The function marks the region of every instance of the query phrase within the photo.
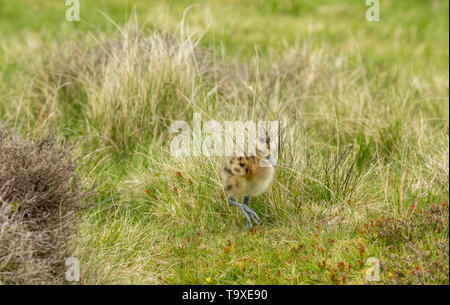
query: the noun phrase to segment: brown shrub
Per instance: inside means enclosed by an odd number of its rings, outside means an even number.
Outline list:
[[[82,207],[82,201],[89,194],[82,190],[81,185],[75,171],[76,167],[71,158],[68,150],[58,145],[52,137],[45,137],[34,141],[22,140],[0,128],[0,283],[13,284],[63,283],[64,279],[65,259],[71,256],[67,241],[74,221],[74,213]]]

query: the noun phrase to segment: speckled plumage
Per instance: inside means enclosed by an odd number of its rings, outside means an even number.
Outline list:
[[[225,191],[230,198],[239,199],[245,196],[253,197],[262,194],[268,187],[272,179],[275,170],[273,166],[261,167],[260,164],[261,159],[254,156],[243,156],[239,157],[233,157],[228,160],[223,170],[223,178]]]
[[[260,220],[256,213],[250,209],[248,205],[250,198],[261,194],[267,190],[273,180],[275,169],[272,163],[270,147],[270,140],[267,135],[265,141],[260,142],[257,146],[256,156],[247,156],[231,157],[226,163],[222,172],[224,189],[227,195],[229,204],[239,207],[247,220],[247,226],[251,228],[252,224],[251,219],[258,224]],[[241,200],[242,197],[244,201],[242,205],[235,200]]]

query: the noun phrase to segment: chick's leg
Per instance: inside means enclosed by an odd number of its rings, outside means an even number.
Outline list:
[[[252,224],[251,219],[249,213],[245,210],[245,206],[247,205],[241,204],[233,200],[233,198],[229,197],[228,200],[228,202],[230,205],[238,207],[242,212],[244,216],[247,220],[247,227],[249,230],[252,226]]]
[[[249,203],[250,197],[248,196],[246,196],[242,199],[244,199],[244,203],[243,204],[246,211],[250,216],[255,223],[256,224],[257,224],[261,221],[259,217],[256,212],[255,212],[249,207]]]

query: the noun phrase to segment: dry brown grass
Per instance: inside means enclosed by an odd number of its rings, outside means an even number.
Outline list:
[[[67,238],[73,223],[74,213],[82,207],[82,200],[89,194],[83,191],[75,172],[76,166],[70,157],[69,151],[65,148],[56,144],[55,140],[51,137],[47,137],[36,140],[22,140],[0,128],[0,283],[9,284],[29,284],[62,283],[64,279],[65,259],[70,256]]]

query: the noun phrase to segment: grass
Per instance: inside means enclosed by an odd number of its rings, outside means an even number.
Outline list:
[[[150,1],[81,3],[81,23],[69,23],[64,20],[65,7],[56,0],[37,6],[26,0],[0,3],[0,113],[3,125],[37,136],[51,132],[77,146],[74,155],[83,157],[85,180],[98,183],[96,204],[86,210],[71,240],[82,266],[81,283],[215,284],[366,284],[367,258],[374,257],[380,260],[380,281],[372,284],[449,284],[448,173],[449,144],[448,123],[448,1],[382,1],[380,23],[366,22],[364,1],[217,1],[207,2],[214,21],[204,36],[200,36],[207,23],[202,7],[192,7],[186,20],[192,37],[179,23],[191,1]],[[264,221],[248,233],[239,211],[228,207],[220,182],[221,157],[173,158],[169,153],[170,125],[175,119],[191,122],[194,111],[201,114],[203,120],[279,120],[283,129],[275,183],[265,195],[252,200],[251,205]],[[117,25],[97,11],[102,9]]]

